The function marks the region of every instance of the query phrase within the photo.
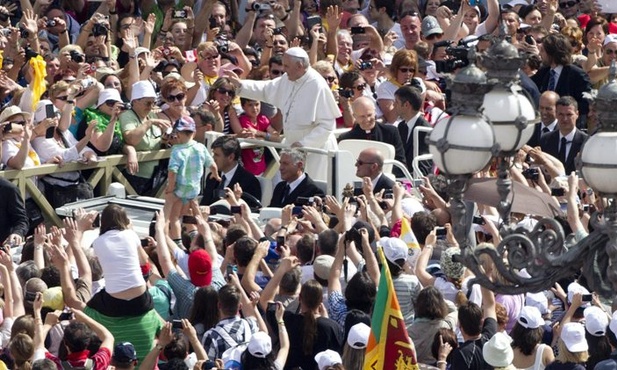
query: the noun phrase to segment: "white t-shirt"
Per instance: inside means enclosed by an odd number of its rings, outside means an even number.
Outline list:
[[[141,242],[138,235],[132,230],[129,229],[121,231],[115,230],[110,230],[100,236],[94,241],[93,246],[94,251],[99,260],[104,274],[106,291],[111,294],[121,292],[132,288],[141,286],[145,284],[141,271],[138,253],[138,248],[141,248]]]

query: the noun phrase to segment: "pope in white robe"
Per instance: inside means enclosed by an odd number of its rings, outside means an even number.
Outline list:
[[[286,73],[280,77],[267,81],[239,80],[234,75],[229,76],[239,88],[237,92],[239,96],[250,99],[269,103],[280,109],[283,116],[283,123],[285,143],[293,147],[305,147],[329,150],[338,150],[337,142],[333,132],[336,126],[336,120],[341,114],[333,95],[325,79],[316,71],[308,65],[308,56],[303,49],[295,47],[288,49],[283,58],[283,63]],[[314,179],[327,180],[328,156],[308,153],[304,170]]]

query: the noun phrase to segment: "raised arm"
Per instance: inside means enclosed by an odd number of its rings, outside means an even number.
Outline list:
[[[273,276],[262,291],[260,295],[259,303],[262,309],[262,310],[266,311],[268,303],[273,301],[278,291],[280,283],[283,277],[286,273],[299,266],[299,262],[297,257],[291,256],[289,257],[285,257],[281,259],[278,267],[275,272]]]
[[[242,286],[249,294],[253,292],[260,292],[262,289],[255,283],[255,279],[256,275],[259,265],[263,259],[267,256],[270,243],[269,241],[260,242],[255,250],[251,260],[247,266],[244,274],[242,278]]]
[[[4,251],[0,251],[0,262],[6,269],[9,275],[10,281],[10,286],[12,298],[13,313],[13,317],[18,317],[24,315],[25,311],[23,303],[23,295],[21,285],[17,276],[11,257],[9,253]],[[5,304],[11,304],[11,301],[7,301],[5,296]]]
[[[435,277],[428,273],[426,270],[429,260],[432,255],[434,246],[436,241],[436,231],[437,230],[433,229],[430,234],[426,237],[425,244],[418,258],[416,265],[416,269],[415,273],[423,287],[435,284]]]

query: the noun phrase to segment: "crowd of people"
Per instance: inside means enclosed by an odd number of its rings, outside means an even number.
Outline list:
[[[562,209],[553,215],[567,235],[578,241],[589,235],[591,214],[604,208],[603,200],[575,174],[575,161],[585,140],[598,124],[592,101],[593,92],[609,80],[609,67],[617,58],[617,14],[606,14],[593,0],[270,0],[100,0],[0,0],[0,129],[2,169],[20,170],[45,164],[90,163],[108,155],[121,154],[127,159],[121,172],[138,195],[164,193],[165,207],[154,215],[149,235],[137,236],[125,209],[111,204],[101,212],[79,210],[60,227],[47,227],[30,192],[23,198],[14,184],[0,177],[0,348],[0,365],[13,370],[130,369],[363,369],[382,266],[387,265],[418,365],[447,369],[617,369],[617,313],[594,293],[579,274],[558,282],[550,291],[500,295],[470,282],[475,276],[455,259],[462,252],[452,230],[446,179],[428,162],[419,163],[423,176],[410,183],[395,181],[402,173],[385,171],[385,153],[369,146],[356,156],[355,173],[362,183],[340,197],[326,194],[318,182],[327,179],[325,158],[302,148],[333,150],[344,140],[370,140],[393,145],[395,158],[410,170],[415,155],[429,152],[422,133],[416,145],[412,133],[419,127],[431,127],[448,115],[449,102],[446,77],[467,65],[470,47],[487,54],[498,39],[507,39],[526,59],[518,80],[540,115],[531,139],[511,160],[508,173],[515,182],[545,194]],[[86,180],[86,169],[30,178],[53,207],[100,194]],[[495,248],[501,241],[498,205],[477,200],[472,237],[475,248]],[[241,148],[242,137],[283,143],[274,190],[265,198],[260,178],[274,159],[263,147]],[[513,210],[511,221],[531,232],[544,214]],[[259,224],[251,214],[263,206],[281,207],[281,215]],[[137,153],[171,148],[169,160],[141,162]],[[481,261],[486,275],[495,281],[503,278],[489,258]],[[493,161],[475,177],[495,179],[497,164]],[[206,144],[208,130],[222,135]],[[335,128],[348,128],[336,137]]]

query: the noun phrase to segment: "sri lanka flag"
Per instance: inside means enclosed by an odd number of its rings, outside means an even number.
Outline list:
[[[380,370],[384,369],[403,370],[419,370],[414,346],[408,335],[393,284],[392,278],[381,247],[379,247],[378,251],[382,266],[381,275],[371,322],[371,332],[366,350],[363,369],[368,370]]]

